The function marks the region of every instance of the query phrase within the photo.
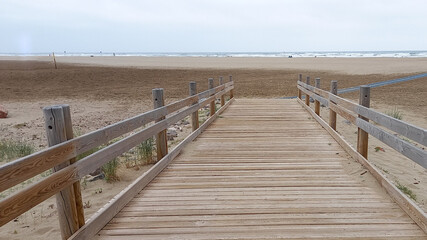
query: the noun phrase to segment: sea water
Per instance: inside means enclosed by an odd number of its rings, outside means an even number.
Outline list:
[[[382,57],[405,58],[427,57],[427,50],[423,51],[325,51],[285,52],[101,52],[103,51],[97,52],[55,52],[55,56],[134,56],[157,57],[275,57],[282,58],[315,57],[338,58],[365,57]],[[26,54],[20,53],[0,53],[0,56],[47,56],[53,53],[30,53]]]

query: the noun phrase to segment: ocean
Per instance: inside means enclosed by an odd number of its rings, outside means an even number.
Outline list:
[[[363,57],[382,57],[405,58],[410,58],[427,57],[427,50],[423,51],[316,51],[294,52],[101,52],[68,52],[64,51],[60,52],[55,52],[55,56],[136,56],[159,57],[275,57],[282,58],[315,57],[340,58]],[[0,53],[0,56],[47,56],[53,53]]]

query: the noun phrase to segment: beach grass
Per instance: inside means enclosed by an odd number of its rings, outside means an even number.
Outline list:
[[[5,161],[9,162],[9,161],[22,157],[26,156],[34,152],[34,147],[24,142],[19,141],[3,140],[1,141],[0,142],[0,162]]]
[[[385,114],[399,120],[402,120],[403,118],[403,112],[396,107],[393,108],[389,110],[385,111]]]

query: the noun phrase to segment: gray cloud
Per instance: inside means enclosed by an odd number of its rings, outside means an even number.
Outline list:
[[[0,52],[16,52],[85,51],[160,52],[233,51],[306,51],[357,50],[426,50],[427,30],[425,30],[427,2],[419,0],[398,1],[394,0],[384,1],[364,0],[358,1],[320,0],[289,0],[285,1],[269,0],[244,1],[240,0],[229,1],[223,0],[209,1],[205,0],[113,1],[91,1],[77,0],[73,1],[23,0],[19,1],[3,0],[0,4],[0,30],[2,34],[0,41]]]

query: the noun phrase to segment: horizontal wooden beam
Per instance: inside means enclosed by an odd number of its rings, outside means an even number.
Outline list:
[[[388,129],[425,146],[427,146],[427,130],[413,125],[397,119],[369,108],[365,107],[333,94],[332,94],[299,81],[298,85],[309,90],[326,98],[334,102],[338,105],[342,106],[353,112],[371,120]]]
[[[235,87],[232,86],[200,102],[159,122],[119,141],[88,156],[69,166],[64,168],[59,171],[54,173],[40,181],[27,187],[24,189],[0,201],[0,226],[1,226],[40,203],[44,201],[51,196],[77,181],[84,176],[94,171],[104,164],[132,148],[141,142],[151,137],[167,127],[204,106],[214,99],[221,96]]]
[[[122,135],[145,125],[148,123],[172,113],[184,107],[191,105],[196,98],[200,101],[206,98],[206,94],[222,92],[225,88],[230,89],[234,88],[234,82],[229,82],[215,88],[184,99],[165,106],[136,116],[116,123],[95,131],[54,146],[19,159],[8,163],[0,167],[0,192],[5,190],[28,179],[37,175],[63,162],[75,157],[96,147],[106,143]]]
[[[331,109],[345,119],[349,121],[354,124],[356,124],[356,122],[357,116],[351,112],[347,110],[339,105],[335,104],[336,103],[331,102],[329,106],[330,110]]]
[[[397,151],[420,165],[425,168],[427,168],[427,151],[423,150],[422,149],[411,144],[406,141],[399,138],[370,123],[359,118],[356,118],[356,125],[363,130],[381,141]]]
[[[298,103],[306,109],[320,125],[324,128],[351,157],[357,161],[363,166],[375,177],[378,182],[386,191],[389,195],[400,207],[403,210],[410,216],[425,233],[427,233],[427,214],[404,194],[389,180],[372,164],[360,154],[344,139],[335,131],[320,117],[316,115],[312,109],[306,106],[304,102],[297,98]]]
[[[205,121],[199,128],[188,136],[167,155],[154,166],[117,195],[107,204],[92,216],[83,227],[76,232],[70,239],[90,239],[97,234],[130,200],[146,186],[179,154],[183,147],[196,138],[235,100],[231,99],[212,116]]]
[[[387,128],[388,129],[400,134],[401,135],[419,143],[427,147],[427,130],[410,124],[397,119],[382,113],[373,110],[362,106],[358,106],[355,108],[355,112]]]
[[[311,92],[303,87],[299,86],[298,85],[298,89],[299,89],[306,94],[308,94],[314,99],[320,102],[325,106],[327,107],[329,105],[329,101],[325,98],[322,97],[318,95],[316,95]]]

